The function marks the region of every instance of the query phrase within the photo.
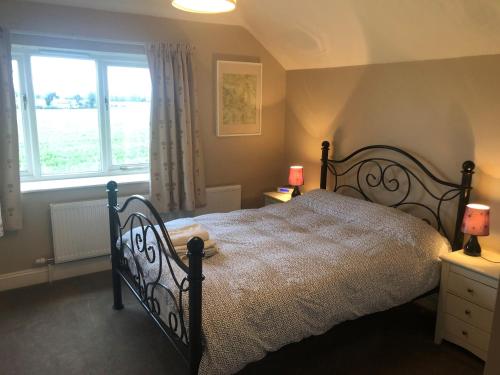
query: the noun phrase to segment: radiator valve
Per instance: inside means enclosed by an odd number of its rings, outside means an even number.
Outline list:
[[[54,264],[54,259],[52,258],[47,259],[49,258],[42,257],[42,258],[35,259],[34,264],[35,262],[35,265],[41,266],[50,264]]]
[[[38,265],[46,265],[48,263],[47,258],[41,257],[43,258],[39,258],[35,260],[35,264]]]

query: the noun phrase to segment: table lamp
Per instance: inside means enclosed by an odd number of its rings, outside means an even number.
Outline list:
[[[485,236],[489,235],[490,207],[482,204],[468,204],[466,207],[461,229],[463,233],[472,235],[464,248],[464,254],[471,256],[481,256],[481,248],[477,238],[477,236]]]
[[[292,193],[292,197],[296,196],[301,195],[299,188],[299,186],[303,185],[304,184],[303,171],[303,167],[301,166],[291,166],[289,172],[289,185],[290,185],[294,187],[294,189]]]

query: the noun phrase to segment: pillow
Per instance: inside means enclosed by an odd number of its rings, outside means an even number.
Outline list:
[[[434,228],[423,220],[396,208],[389,207],[322,189],[316,189],[292,200],[293,204],[300,205],[322,215],[333,216],[338,220],[344,223],[380,232],[397,240],[413,246],[435,247],[439,248],[439,253],[452,251],[449,241]]]

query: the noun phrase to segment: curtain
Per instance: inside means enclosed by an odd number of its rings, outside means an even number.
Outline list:
[[[0,27],[0,208],[0,235],[5,231],[22,229],[22,215],[20,186],[19,163],[19,149],[17,129],[16,106],[13,84],[12,71],[10,36],[7,30]]]
[[[147,52],[152,84],[151,124],[150,137],[150,160],[151,164],[150,195],[151,201],[160,212],[167,213],[186,211],[191,211],[206,204],[206,197],[204,164],[200,134],[197,105],[197,95],[193,62],[193,50],[190,46],[161,43],[152,43],[147,48]]]

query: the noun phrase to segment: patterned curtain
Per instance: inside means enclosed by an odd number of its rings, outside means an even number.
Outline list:
[[[13,86],[11,52],[10,39],[8,31],[0,27],[0,217],[0,237],[5,231],[22,229],[22,214],[20,184],[19,165],[19,158],[15,95]]]
[[[197,105],[197,94],[193,62],[193,51],[191,47],[183,45],[173,45],[162,43],[153,43],[148,46],[148,59],[152,82],[151,127],[150,157],[151,167],[150,197],[152,202],[159,211],[165,213],[170,212],[191,211],[206,204],[206,196],[204,166],[200,135]]]

